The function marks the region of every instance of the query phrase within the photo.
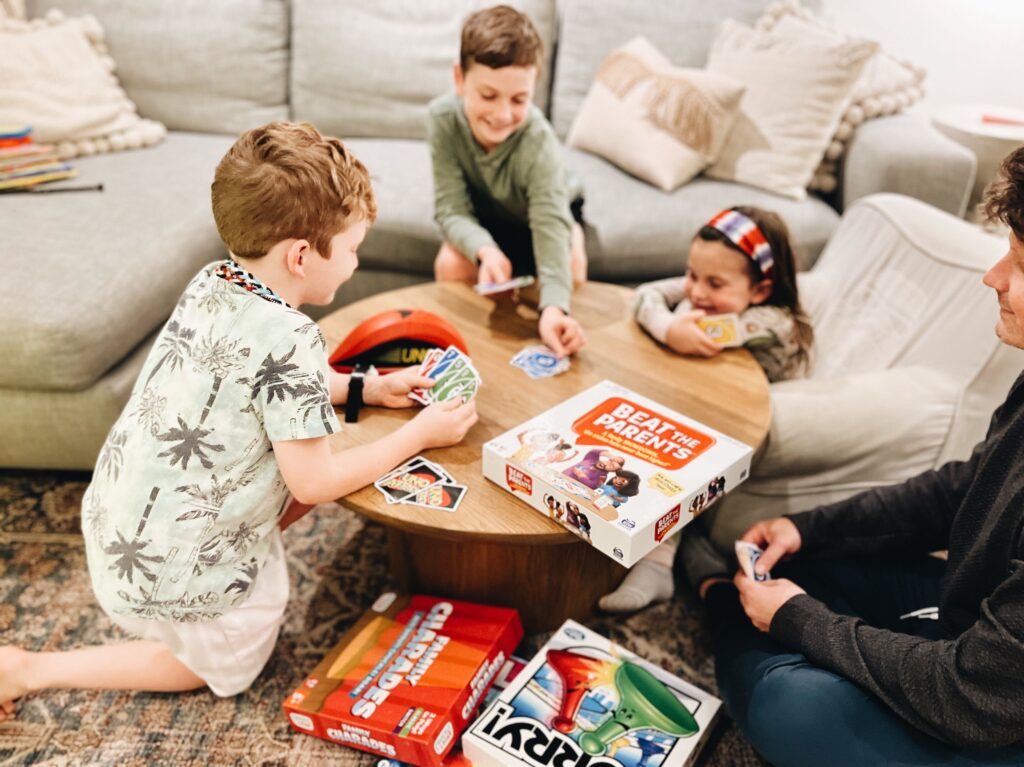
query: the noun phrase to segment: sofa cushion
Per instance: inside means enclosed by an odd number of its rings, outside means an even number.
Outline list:
[[[359,250],[360,270],[385,270],[427,276],[433,275],[433,261],[441,242],[441,232],[434,220],[433,178],[429,150],[425,141],[397,139],[352,139],[345,143],[368,169],[377,199],[378,217]]]
[[[27,0],[27,10],[30,16],[42,15],[51,8],[59,8],[70,16],[91,13],[104,27],[107,46],[117,65],[117,74],[124,89],[137,106],[140,116],[163,122],[169,129],[232,134],[275,120],[288,118],[288,6],[286,0],[148,0],[144,2],[125,2],[121,0]]]
[[[713,3],[697,0],[563,0],[552,96],[552,121],[558,135],[564,138],[605,56],[637,35],[645,36],[676,65],[686,67],[703,67],[720,22],[728,18],[751,24],[757,20],[766,5],[765,0],[718,0]],[[815,10],[821,4],[816,0],[808,0],[804,5]]]
[[[75,184],[103,183],[105,191],[62,194],[25,194],[0,197],[0,257],[5,265],[5,284],[18,287],[0,303],[0,360],[0,387],[23,389],[82,390],[93,384],[168,317],[183,288],[201,265],[226,255],[213,223],[209,191],[216,165],[233,141],[232,137],[171,133],[163,144],[150,148],[77,160],[80,175]]]
[[[587,223],[587,244],[591,279],[634,282],[683,273],[691,238],[710,217],[724,208],[741,204],[763,207],[781,215],[790,228],[799,269],[807,269],[813,264],[838,222],[839,215],[820,199],[812,196],[799,202],[733,183],[697,178],[671,193],[666,193],[624,173],[600,158],[577,150],[565,149],[567,163],[583,182],[585,203],[583,213]]]
[[[313,121],[322,131],[345,138],[356,136],[396,138],[424,138],[428,102],[453,88],[452,64],[458,59],[462,23],[470,13],[482,6],[475,0],[406,0],[383,3],[378,0],[293,0],[293,15],[291,95],[294,119]],[[534,98],[540,109],[546,110],[555,22],[555,0],[513,0],[510,4],[529,15],[537,28],[544,46],[545,62]]]

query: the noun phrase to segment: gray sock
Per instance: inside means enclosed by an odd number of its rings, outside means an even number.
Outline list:
[[[609,612],[630,612],[638,610],[653,602],[670,599],[674,593],[674,583],[671,569],[663,564],[642,558],[627,574],[621,585],[614,591],[599,599],[599,608]]]

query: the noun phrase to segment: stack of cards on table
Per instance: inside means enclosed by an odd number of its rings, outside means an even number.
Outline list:
[[[511,364],[521,369],[534,380],[559,374],[569,370],[570,362],[568,357],[559,358],[547,347],[543,345],[535,345],[524,348],[511,359]]]
[[[384,496],[388,503],[403,503],[453,512],[457,509],[466,491],[466,487],[455,483],[452,477],[440,466],[418,455],[377,480],[374,485]]]
[[[762,575],[756,573],[754,567],[763,554],[763,550],[754,544],[744,541],[737,540],[734,545],[738,561],[741,568],[747,576],[753,580],[760,582],[766,581],[771,579],[770,574],[766,573]]]
[[[473,399],[482,381],[479,373],[473,365],[469,357],[453,345],[444,350],[432,349],[428,351],[420,368],[420,374],[435,380],[435,385],[428,389],[413,389],[408,397],[425,405],[446,401],[455,397],[460,397],[467,402]]]

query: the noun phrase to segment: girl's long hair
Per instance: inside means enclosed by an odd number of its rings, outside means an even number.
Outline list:
[[[788,308],[793,316],[799,361],[806,371],[810,365],[810,354],[814,336],[811,324],[799,301],[796,277],[796,265],[788,229],[782,218],[777,213],[750,206],[735,206],[730,209],[736,211],[753,220],[764,235],[771,249],[774,264],[770,277],[773,283],[772,292],[762,305],[773,305]],[[754,285],[765,279],[756,262],[719,230],[705,224],[697,233],[698,238],[705,241],[721,242],[743,255],[747,262],[750,279]]]

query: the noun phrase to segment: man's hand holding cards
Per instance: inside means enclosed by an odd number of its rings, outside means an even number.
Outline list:
[[[444,350],[436,349],[429,350],[420,368],[420,374],[429,378],[435,382],[433,387],[425,389],[413,389],[408,396],[425,405],[446,401],[458,397],[467,402],[474,398],[482,381],[478,372],[472,364],[470,358],[453,345]]]
[[[747,577],[757,582],[763,582],[771,579],[770,573],[758,574],[755,570],[755,566],[763,554],[762,549],[756,545],[747,541],[737,540],[734,545],[738,562],[741,568]]]

